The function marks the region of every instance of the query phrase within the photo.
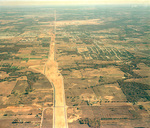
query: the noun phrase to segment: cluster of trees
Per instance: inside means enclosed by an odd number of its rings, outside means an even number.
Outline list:
[[[1,71],[3,71],[7,73],[7,74],[10,73],[18,71],[16,70],[21,70],[17,67],[13,66],[8,66],[6,67],[2,67],[0,70]]]
[[[21,124],[25,122],[22,120],[24,119],[19,119],[17,118],[13,120],[12,123],[13,124]],[[26,121],[25,123],[31,123],[31,121]]]
[[[32,88],[34,83],[39,79],[39,73],[35,73],[31,71],[21,72],[15,72],[20,69],[16,68],[18,67],[13,67],[9,64],[3,64],[2,66],[4,67],[0,69],[0,71],[5,71],[6,73],[10,73],[9,76],[10,77],[6,77],[2,79],[0,79],[0,82],[7,81],[15,81],[16,79],[17,78],[23,76],[27,76],[27,80],[28,86],[25,91],[25,94],[27,94],[33,90],[33,88]]]
[[[11,59],[14,57],[9,54],[0,54],[0,62],[2,60],[6,60]]]
[[[87,124],[89,127],[100,128],[100,119],[96,118],[93,119],[87,118],[84,119],[80,118],[79,121],[80,124]]]
[[[4,79],[0,79],[0,82],[6,81],[10,81],[8,82],[12,81],[16,81],[16,78],[18,77],[5,77]]]
[[[18,52],[20,48],[18,47],[14,47],[16,46],[12,47],[1,47],[0,49],[0,53],[7,52],[17,53]]]
[[[103,77],[104,76],[100,76],[99,78],[99,82],[104,82]]]
[[[69,38],[68,37],[64,37],[62,38],[64,42],[69,42]]]
[[[104,64],[94,64],[92,63],[85,66],[82,66],[78,65],[78,67],[76,67],[70,68],[70,70],[73,69],[77,70],[89,68],[95,68],[93,69],[104,68],[110,66],[115,66],[115,64],[114,63]],[[68,69],[63,69],[65,70],[69,70],[69,67]]]
[[[92,44],[93,42],[93,40],[88,38],[80,38],[83,43],[88,44]]]
[[[123,118],[101,118],[101,120],[116,120],[125,119],[129,119],[125,117]]]
[[[9,52],[16,53],[18,52],[20,48],[32,47],[32,45],[24,45],[26,44],[22,45],[16,45],[18,44],[14,45],[13,47],[7,47],[7,44],[5,47],[1,47],[0,49],[0,53],[6,52],[11,53]]]
[[[14,124],[19,123],[23,123],[23,121],[24,120],[20,119],[17,118],[13,120],[12,123]]]
[[[35,73],[31,71],[26,74],[28,80],[33,81],[31,82],[36,82],[39,78],[40,73]]]
[[[144,101],[148,101],[146,100],[150,101],[150,97],[146,91],[144,90],[149,90],[150,88],[150,86],[146,84],[139,83],[133,82],[125,82],[121,80],[118,80],[118,84],[119,84],[123,92],[126,96],[128,101],[131,102],[135,103],[136,102],[140,100],[141,99],[143,99]]]
[[[51,45],[48,43],[42,43],[42,47],[49,47]]]
[[[130,73],[129,74],[133,76],[131,77],[137,78],[141,78],[141,76],[133,72],[133,69],[136,69],[136,66],[131,64],[130,65],[126,64],[124,64],[120,66],[120,70],[126,73]]]

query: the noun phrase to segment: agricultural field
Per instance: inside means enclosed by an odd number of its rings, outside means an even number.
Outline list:
[[[48,58],[50,37],[49,32],[52,27],[46,28],[45,23],[39,22],[34,18],[39,14],[31,13],[35,9],[30,8],[29,12],[22,10],[14,8],[1,8],[0,25],[1,30],[0,35],[0,61],[1,59],[0,66],[0,89],[1,87],[0,96],[0,127],[4,128],[9,127],[19,128],[20,127],[40,127],[41,122],[42,112],[45,107],[51,107],[53,104],[53,89],[47,78],[43,75],[43,67]],[[48,123],[52,124],[52,120]],[[50,111],[50,112],[52,116],[52,112]],[[40,19],[42,20],[42,16]]]
[[[149,21],[150,21],[149,12],[150,6],[138,6],[134,7],[130,5],[121,7],[115,5],[111,6],[105,6],[63,7],[40,6],[34,7],[1,7],[0,24],[0,100],[0,127],[5,128],[11,127],[14,128],[39,128],[43,119],[42,128],[52,127],[53,123],[53,87],[47,78],[44,74],[44,67],[48,59],[52,34],[54,30],[54,10],[56,10],[56,21],[55,50],[55,59],[58,63],[58,68],[63,77],[66,103],[67,107],[67,119],[69,128],[123,128],[127,127],[136,128],[148,128],[150,124],[150,60],[149,56],[150,50],[150,38],[149,34],[150,30]]]
[[[56,57],[61,73],[64,78],[66,97],[66,103],[68,107],[68,121],[69,127],[75,128],[78,127],[86,128],[91,127],[116,127],[120,128],[129,127],[148,127],[149,123],[149,115],[150,97],[149,92],[150,88],[149,73],[149,38],[147,22],[150,18],[146,18],[147,8],[140,12],[134,8],[127,7],[122,8],[116,7],[105,7],[97,8],[96,7],[86,11],[83,9],[75,10],[72,16],[75,19],[81,19],[82,22],[76,22],[75,26],[73,21],[68,25],[66,21],[64,25],[60,25],[59,16],[56,22],[57,27],[56,46]],[[69,20],[70,20],[69,15],[63,18]],[[88,20],[93,18],[94,22]],[[82,23],[85,18],[84,25]],[[117,9],[120,9],[118,13]],[[77,12],[81,10],[81,13]]]

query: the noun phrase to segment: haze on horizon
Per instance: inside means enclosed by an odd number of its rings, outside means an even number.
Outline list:
[[[150,4],[150,1],[148,0],[81,0],[83,1],[79,0],[0,0],[0,5],[89,5],[96,4],[94,5],[103,4]]]

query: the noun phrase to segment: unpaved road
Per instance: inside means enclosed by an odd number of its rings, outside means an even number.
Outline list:
[[[68,128],[67,117],[67,108],[65,100],[65,96],[64,87],[63,77],[59,71],[58,70],[58,64],[55,60],[55,36],[56,35],[52,34],[50,46],[50,48],[48,60],[45,65],[45,69],[44,72],[45,76],[46,76],[53,86],[54,91],[53,100],[53,128]]]

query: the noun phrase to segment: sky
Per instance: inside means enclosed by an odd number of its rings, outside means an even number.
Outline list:
[[[150,4],[150,0],[0,0],[0,5],[84,5],[99,4]]]

